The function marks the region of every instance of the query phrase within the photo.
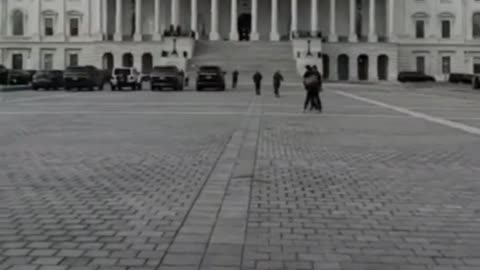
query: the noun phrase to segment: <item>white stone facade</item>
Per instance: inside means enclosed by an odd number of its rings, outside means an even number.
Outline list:
[[[193,54],[194,38],[177,38],[176,47],[182,59],[175,60],[161,53],[173,51],[172,39],[163,35],[172,25],[196,39],[227,40],[237,41],[243,37],[240,29],[248,29],[249,39],[276,42],[297,39],[299,34],[312,33],[308,39],[322,39],[321,51],[330,79],[347,79],[351,80],[366,79],[358,70],[366,67],[368,80],[394,79],[399,70],[422,70],[441,79],[449,72],[471,73],[480,70],[480,17],[480,1],[472,0],[261,0],[0,0],[0,63],[10,68],[36,69],[51,68],[62,69],[71,64],[90,65],[102,67],[123,65],[128,62],[139,68],[166,63],[170,61],[185,63]],[[292,55],[300,61],[305,58],[306,42],[294,42],[294,51]],[[379,61],[388,74],[379,75]],[[341,74],[341,69],[348,69],[347,78]],[[366,60],[368,64],[363,66],[358,63]]]

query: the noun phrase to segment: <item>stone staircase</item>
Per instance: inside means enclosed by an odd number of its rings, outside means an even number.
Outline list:
[[[272,75],[278,69],[282,74],[286,83],[297,83],[301,81],[296,69],[296,63],[293,56],[292,46],[290,42],[269,42],[265,41],[243,42],[217,41],[197,41],[193,58],[189,60],[188,67],[188,71],[191,76],[195,77],[196,68],[202,65],[218,65],[227,72],[227,76],[228,86],[231,82],[231,74],[235,69],[239,71],[239,84],[252,84],[252,77],[255,71],[260,71],[264,78],[264,83],[268,84],[272,84]]]

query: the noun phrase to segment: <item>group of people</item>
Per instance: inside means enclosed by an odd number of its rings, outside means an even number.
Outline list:
[[[303,76],[303,81],[304,87],[306,91],[306,96],[304,104],[304,113],[309,109],[311,111],[315,110],[322,113],[322,103],[320,93],[322,90],[322,75],[318,70],[317,66],[310,66],[306,66],[306,71]],[[277,98],[281,97],[280,96],[280,90],[281,84],[284,79],[280,71],[277,70],[273,75],[273,83],[274,93]],[[256,95],[261,95],[261,85],[263,77],[259,71],[256,71],[252,78],[254,83]],[[239,73],[236,69],[232,74],[232,88],[235,89],[238,83]]]
[[[284,79],[283,76],[280,71],[277,70],[273,75],[273,83],[274,93],[277,98],[281,97],[280,96],[280,89],[281,83]],[[261,84],[263,79],[263,75],[258,71],[256,71],[253,76],[252,78],[255,86],[255,89],[256,95],[261,95]],[[238,83],[239,71],[235,70],[232,75],[232,88],[235,89]]]

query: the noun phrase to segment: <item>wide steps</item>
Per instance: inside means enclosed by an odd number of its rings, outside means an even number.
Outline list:
[[[300,79],[296,69],[296,65],[293,54],[290,42],[266,42],[262,41],[254,42],[236,42],[214,41],[196,41],[194,57],[189,62],[189,73],[194,74],[197,67],[204,65],[213,65],[222,67],[227,73],[227,79],[231,82],[231,73],[236,69],[240,74],[239,83],[251,83],[254,72],[257,71],[263,73],[265,83],[271,83],[273,74],[277,70],[281,72],[286,82],[298,82]]]

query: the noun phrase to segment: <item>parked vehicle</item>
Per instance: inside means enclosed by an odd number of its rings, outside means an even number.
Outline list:
[[[124,67],[120,68],[115,68],[112,72],[112,76],[110,81],[112,88],[113,91],[117,90],[121,90],[125,87],[129,87],[133,90],[140,90],[141,88],[141,81],[140,74],[135,68],[129,67]]]
[[[70,90],[75,88],[80,89],[86,88],[93,92],[96,86],[100,90],[102,90],[107,78],[104,72],[100,70],[93,66],[79,66],[75,67],[69,67],[65,70],[64,75],[64,80],[65,90]]]
[[[421,72],[412,72],[408,71],[410,72],[400,72],[398,76],[398,81],[403,82],[434,82],[436,81],[434,77],[432,76],[427,75]]]
[[[24,70],[9,70],[7,76],[8,84],[13,85],[26,85],[30,84],[32,80],[32,76],[30,71]]]
[[[62,87],[63,87],[64,83],[63,78],[63,71],[59,70],[47,70],[49,71],[43,70],[45,71],[37,71],[33,77],[32,83],[32,87],[35,91],[42,88],[47,90],[52,89],[56,90]]]
[[[185,75],[180,69],[175,66],[159,66],[155,67],[150,75],[151,88],[153,91],[162,89],[167,88],[182,91],[184,88],[184,79]]]
[[[454,83],[461,83],[470,84],[472,83],[473,75],[474,74],[458,73],[451,73],[449,76],[449,82]]]
[[[0,66],[0,85],[2,85],[3,83],[3,85],[7,84],[8,76],[8,70],[5,66],[1,65]]]
[[[198,92],[206,88],[210,88],[217,89],[223,91],[226,89],[225,76],[226,72],[223,71],[220,67],[216,66],[201,66],[198,71],[197,75],[196,84],[196,88]]]

